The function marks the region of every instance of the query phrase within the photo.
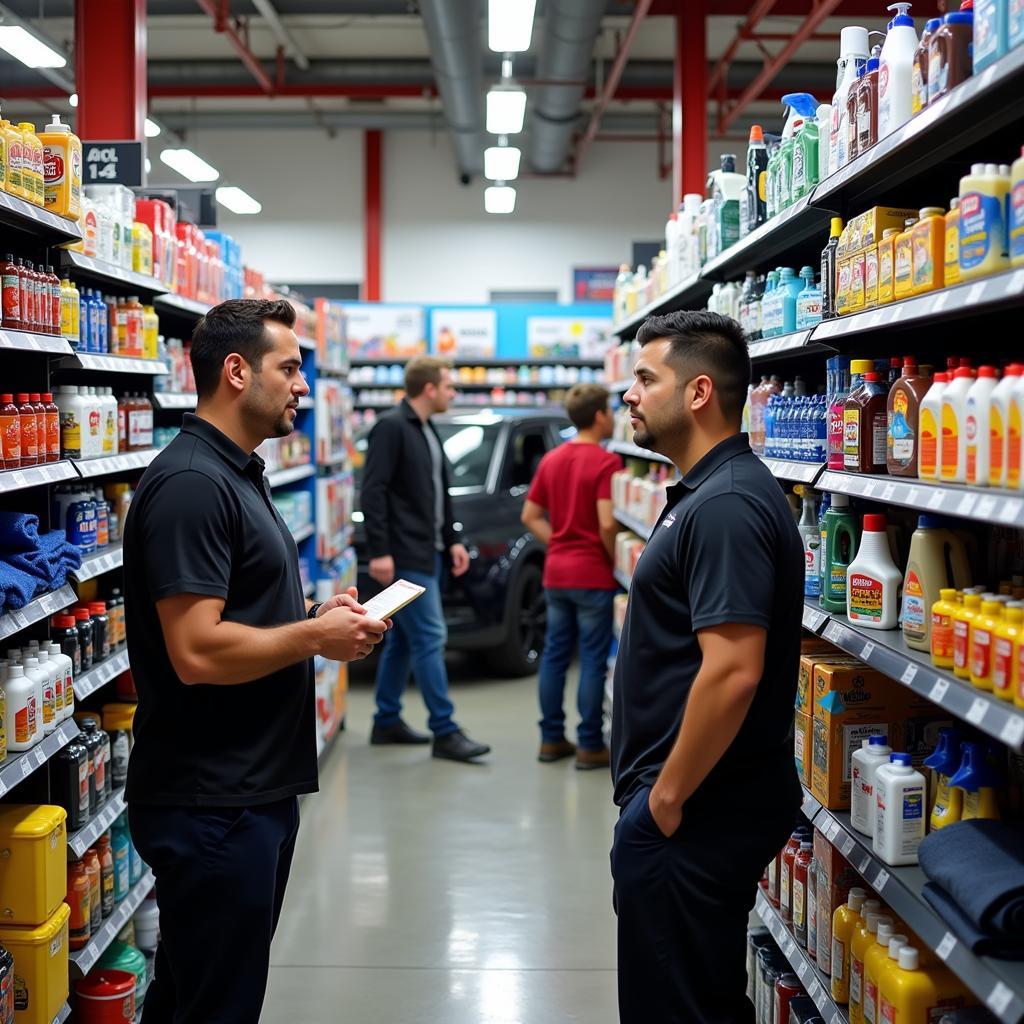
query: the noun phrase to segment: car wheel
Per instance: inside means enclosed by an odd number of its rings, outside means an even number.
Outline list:
[[[546,622],[546,605],[542,579],[542,568],[535,563],[531,562],[524,565],[516,577],[509,592],[509,601],[506,611],[506,638],[503,644],[489,652],[488,659],[492,669],[498,674],[511,677],[527,676],[537,671],[544,642]]]

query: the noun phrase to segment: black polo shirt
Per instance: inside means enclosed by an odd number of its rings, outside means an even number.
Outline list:
[[[209,422],[188,413],[181,432],[147,469],[133,499],[124,530],[124,560],[126,625],[132,672],[140,700],[134,722],[135,743],[128,768],[127,799],[137,803],[195,806],[253,806],[317,789],[313,662],[307,660],[242,685],[185,685],[179,680],[169,659],[155,605],[160,600],[181,593],[224,598],[223,619],[265,629],[306,618],[295,541],[273,506],[261,458],[243,450]]]
[[[745,433],[722,441],[668,491],[668,502],[634,571],[614,673],[612,760],[616,803],[623,807],[637,788],[653,785],[677,738],[688,696],[702,659],[696,630],[730,623],[758,625],[768,630],[764,672],[752,705],[735,740],[687,805],[717,804],[721,795],[729,807],[752,797],[735,791],[747,782],[752,794],[768,784],[799,793],[792,746],[793,711],[798,670],[803,596],[803,549],[792,514],[779,483],[751,451]]]

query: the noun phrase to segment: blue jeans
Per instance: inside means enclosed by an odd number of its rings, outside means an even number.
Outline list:
[[[578,730],[578,745],[582,750],[597,751],[603,749],[603,707],[607,663],[612,635],[614,590],[548,588],[546,592],[547,614],[546,635],[539,676],[539,693],[542,716],[540,723],[543,743],[556,742],[563,738],[565,729],[564,694],[566,675],[578,638],[580,655],[580,673],[578,691],[578,708],[581,720]]]
[[[376,726],[386,727],[398,724],[402,708],[402,696],[406,688],[411,670],[429,712],[428,726],[437,738],[459,730],[453,719],[454,708],[448,696],[448,680],[444,657],[447,634],[441,599],[441,588],[444,569],[443,555],[438,552],[433,575],[396,566],[396,578],[403,578],[426,588],[425,594],[395,614],[393,629],[385,636],[376,676]]]

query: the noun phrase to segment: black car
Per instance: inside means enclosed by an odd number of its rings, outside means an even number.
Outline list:
[[[536,671],[544,641],[545,605],[542,583],[544,549],[522,525],[520,517],[527,490],[543,454],[575,435],[575,429],[561,410],[487,409],[452,413],[433,418],[449,462],[455,528],[471,557],[469,571],[459,579],[448,578],[443,595],[449,649],[482,651],[496,673],[519,677]],[[369,577],[361,512],[353,513],[355,548],[358,556],[359,594],[373,595],[381,588]],[[357,454],[366,452],[368,430],[362,430],[355,437]],[[355,506],[358,510],[359,468],[357,464]]]

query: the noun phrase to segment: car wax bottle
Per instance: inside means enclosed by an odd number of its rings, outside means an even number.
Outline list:
[[[68,812],[66,827],[68,832],[75,832],[89,822],[90,811],[89,782],[89,753],[87,747],[77,738],[60,750],[52,759],[50,775],[54,801]]]
[[[87,945],[92,935],[91,922],[91,897],[88,870],[83,860],[73,860],[68,863],[67,890],[67,902],[71,909],[69,921],[69,949],[78,950]]]
[[[863,373],[863,383],[851,392],[844,406],[844,467],[848,472],[869,473],[884,473],[886,469],[886,393],[879,381],[879,374],[874,370]]]
[[[102,745],[98,730],[97,719],[91,715],[80,717],[78,723],[81,730],[79,740],[86,748],[88,752],[89,817],[94,816],[102,806],[104,791],[104,767],[102,761]]]

